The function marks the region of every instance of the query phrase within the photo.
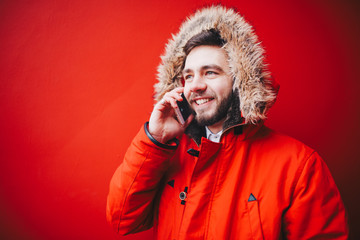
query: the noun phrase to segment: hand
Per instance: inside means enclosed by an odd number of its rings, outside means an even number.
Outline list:
[[[158,141],[165,144],[170,140],[182,134],[193,119],[193,115],[189,116],[184,125],[180,124],[175,115],[174,109],[178,108],[176,101],[181,101],[183,100],[180,95],[184,89],[183,87],[179,87],[165,94],[162,100],[155,105],[149,121],[149,131],[152,136]]]

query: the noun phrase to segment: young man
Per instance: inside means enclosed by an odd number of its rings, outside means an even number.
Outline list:
[[[123,162],[116,171],[111,181],[107,209],[108,220],[120,234],[126,234],[138,232],[154,226],[156,237],[160,239],[347,239],[347,229],[344,207],[335,184],[325,164],[316,152],[298,141],[268,129],[263,124],[267,111],[275,101],[277,92],[266,70],[263,57],[263,50],[249,25],[234,11],[217,6],[200,10],[182,25],[180,31],[168,44],[159,69],[159,82],[155,88],[157,101],[150,118],[134,139],[126,154]],[[176,101],[182,101],[181,92],[186,96],[193,113],[182,126],[175,116]]]

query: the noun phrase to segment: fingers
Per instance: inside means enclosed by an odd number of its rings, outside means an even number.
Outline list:
[[[180,109],[175,101],[183,101],[183,100],[180,94],[184,91],[184,87],[179,87],[165,94],[161,100],[155,105],[150,117],[149,124],[149,132],[160,142],[167,142],[167,140],[172,139],[183,133],[194,117],[193,115],[190,115],[183,125],[178,120],[175,112]]]
[[[161,118],[165,118],[163,119],[170,117],[175,120],[179,123],[181,128],[186,128],[191,122],[194,118],[194,115],[191,114],[185,122],[182,122],[182,120],[180,120],[178,115],[181,115],[177,101],[183,101],[183,99],[181,95],[182,92],[183,94],[184,87],[181,87],[174,89],[171,91],[166,93],[160,101],[155,105],[155,109],[159,111],[160,115],[157,115]]]
[[[186,121],[183,126],[185,128],[187,128],[190,123],[191,123],[194,118],[194,116],[195,115],[191,114]]]
[[[166,105],[168,103],[163,99],[162,98],[159,102],[160,105]]]
[[[181,101],[183,100],[180,94],[183,92],[183,87],[179,87],[179,88],[174,89],[171,91],[166,93],[163,97],[158,103],[165,106],[169,104],[170,105],[174,108],[178,108],[176,101]]]

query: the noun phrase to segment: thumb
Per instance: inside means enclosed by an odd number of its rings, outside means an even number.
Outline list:
[[[191,114],[188,118],[183,126],[184,129],[186,129],[190,124],[193,120],[194,118],[194,114]]]

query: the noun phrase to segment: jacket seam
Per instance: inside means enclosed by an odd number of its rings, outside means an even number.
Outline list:
[[[145,162],[148,158],[148,156],[150,152],[148,150],[144,159],[141,164],[141,165],[136,174],[130,186],[125,195],[125,198],[122,205],[119,217],[119,221],[117,229],[117,232],[121,231],[120,230],[120,224],[122,219],[123,213],[127,199],[129,195],[130,190],[131,190],[134,183]]]
[[[295,176],[293,186],[292,184],[291,189],[290,194],[291,192],[290,199],[290,203],[289,207],[291,206],[293,202],[293,198],[296,187],[298,185],[299,181],[300,178],[304,170],[305,166],[308,162],[310,158],[314,155],[315,151],[312,151],[306,159],[302,162],[297,171]]]
[[[185,212],[186,204],[185,204],[183,208],[182,215],[181,213],[181,218],[178,231],[177,235],[179,239],[181,232],[182,228],[181,228]],[[191,191],[192,179],[193,179],[196,166],[196,163],[195,166],[192,172],[190,179],[188,191],[188,197]],[[201,155],[201,151],[199,151],[199,154],[197,158],[200,159]],[[194,142],[197,144],[195,140]],[[192,140],[194,140],[193,138]]]
[[[251,235],[251,238],[254,239],[254,232],[252,223],[250,215],[249,202],[246,202],[246,209],[249,223]]]
[[[212,189],[212,193],[210,197],[208,212],[207,221],[205,226],[205,230],[204,239],[206,239],[208,238],[211,215],[212,205],[214,200],[215,190],[216,190],[218,185],[219,185],[218,182],[220,174],[220,166],[221,160],[219,159],[216,166],[217,171],[216,172],[215,180],[214,185]]]

